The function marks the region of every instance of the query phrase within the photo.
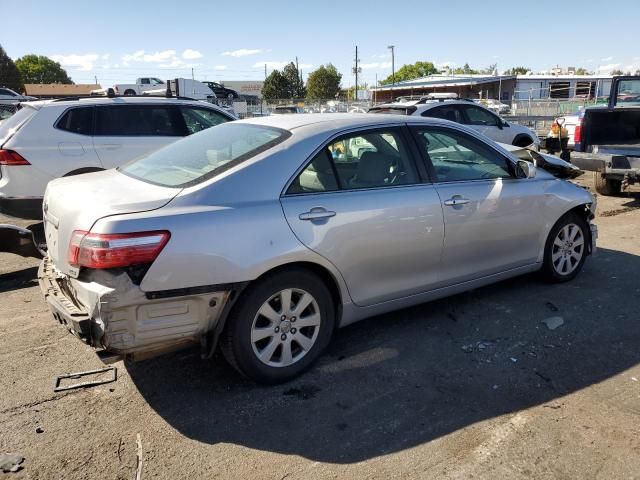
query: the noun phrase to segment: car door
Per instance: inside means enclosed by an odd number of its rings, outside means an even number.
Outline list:
[[[424,177],[417,171],[404,129],[397,127],[378,129],[360,129],[333,139],[322,147],[292,181],[281,200],[286,219],[298,239],[309,248],[327,259],[341,272],[355,305],[366,306],[403,297],[428,290],[437,282],[444,230],[440,201],[433,184],[423,182]]]
[[[512,133],[504,127],[501,119],[487,109],[476,105],[465,105],[461,107],[464,118],[463,123],[479,133],[488,137],[497,142],[506,143],[511,143],[512,139]]]
[[[445,226],[445,237],[440,280],[449,285],[479,278],[535,263],[541,247],[540,238],[545,222],[544,216],[545,194],[544,179],[516,178],[513,163],[502,153],[490,145],[460,130],[444,127],[414,126],[412,132],[435,181],[435,187],[442,202]]]
[[[42,168],[47,170],[51,174],[57,176],[63,176],[75,171],[88,168],[93,169],[101,167],[101,163],[93,147],[93,122],[95,110],[94,106],[83,106],[66,109],[54,125],[58,133],[54,136],[50,136],[50,141],[54,141],[51,149],[57,149],[56,161],[43,162]],[[51,157],[52,151],[46,154]]]
[[[103,106],[96,106],[96,116],[93,143],[98,156],[104,168],[112,168],[120,165],[130,160],[150,153],[173,142],[187,133],[183,120],[176,106],[159,104],[112,104]]]
[[[464,123],[464,118],[460,109],[460,106],[456,104],[446,104],[438,106],[425,110],[420,116],[428,117],[444,119],[458,123]]]

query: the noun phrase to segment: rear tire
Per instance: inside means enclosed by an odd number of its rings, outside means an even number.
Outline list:
[[[228,319],[221,340],[221,349],[228,362],[243,375],[259,383],[270,384],[282,383],[294,378],[309,368],[320,355],[330,341],[335,326],[335,306],[328,288],[317,276],[305,269],[297,268],[271,274],[248,288],[238,300]]]
[[[124,96],[132,96],[136,95],[136,93],[135,91],[131,89],[126,89],[124,93]]]
[[[596,192],[603,195],[608,196],[612,196],[619,195],[621,191],[621,181],[617,180],[609,179],[605,178],[600,172],[593,172],[594,181],[595,187]]]
[[[559,283],[569,281],[576,277],[582,268],[587,256],[590,233],[588,224],[582,217],[573,212],[569,212],[558,220],[549,233],[545,246],[544,259],[541,274],[544,279],[553,283]]]

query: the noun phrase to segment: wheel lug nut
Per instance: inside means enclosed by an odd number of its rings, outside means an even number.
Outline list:
[[[286,320],[286,316],[284,315],[281,316],[281,321],[282,321]]]
[[[279,327],[275,327],[275,333],[278,333],[280,329]]]
[[[295,322],[296,321],[296,317],[294,316],[292,317],[291,318],[291,322]]]
[[[296,328],[292,328],[291,331],[292,334],[296,334],[296,330],[297,332]]]
[[[281,340],[284,341],[287,339],[287,335],[283,333],[281,336]]]

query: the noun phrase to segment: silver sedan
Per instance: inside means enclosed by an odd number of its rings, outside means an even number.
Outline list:
[[[49,184],[43,204],[48,253],[38,272],[42,290],[56,319],[97,350],[104,362],[148,357],[195,343],[201,344],[203,358],[211,356],[218,345],[234,368],[256,381],[271,383],[289,380],[308,368],[330,341],[335,329],[364,318],[421,303],[534,271],[553,282],[569,281],[579,273],[588,255],[594,251],[597,232],[591,223],[596,205],[591,193],[552,174],[562,170],[562,161],[523,150],[513,153],[464,126],[443,120],[416,117],[358,114],[308,114],[270,117],[227,123],[194,135],[115,170],[55,180]]]

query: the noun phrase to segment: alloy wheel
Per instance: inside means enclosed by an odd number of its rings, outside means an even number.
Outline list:
[[[316,342],[321,324],[321,313],[316,299],[309,293],[303,290],[294,288],[289,288],[280,291],[265,301],[258,311],[253,321],[251,332],[251,342],[254,354],[263,363],[272,367],[286,367],[294,364],[304,357],[312,348]]]
[[[551,254],[552,264],[555,271],[559,274],[565,276],[570,274],[577,268],[581,261],[585,251],[585,239],[581,228],[574,223],[570,223],[561,228],[554,240]]]

